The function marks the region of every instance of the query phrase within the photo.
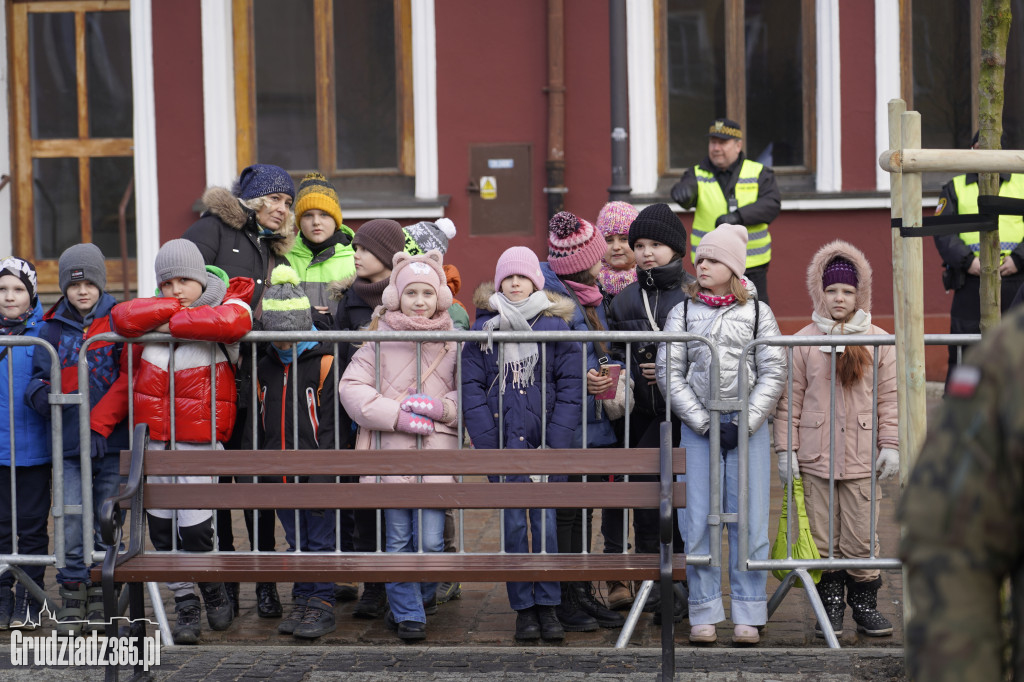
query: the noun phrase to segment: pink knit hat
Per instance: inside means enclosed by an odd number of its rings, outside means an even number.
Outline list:
[[[591,223],[568,212],[560,212],[551,218],[549,223],[548,262],[550,268],[556,275],[565,275],[588,270],[602,259],[607,249],[603,236]]]
[[[745,271],[746,252],[748,236],[745,226],[723,223],[702,239],[696,249],[696,261],[706,258],[716,260],[724,264],[738,277],[742,278]]]
[[[605,204],[600,211],[596,223],[597,229],[606,237],[613,235],[628,235],[630,226],[640,212],[632,205],[626,202],[614,201]]]
[[[432,250],[424,254],[412,256],[404,252],[396,253],[393,258],[393,266],[389,285],[383,290],[382,303],[388,310],[398,310],[400,306],[400,297],[405,288],[414,283],[424,283],[434,288],[437,295],[437,312],[446,311],[452,305],[452,294],[446,283],[446,276],[443,269],[441,252],[437,250]]]
[[[520,275],[529,279],[538,291],[544,289],[544,277],[540,269],[538,257],[531,249],[521,246],[516,246],[508,249],[500,256],[496,266],[495,277],[495,288],[500,289],[503,280],[513,275]]]

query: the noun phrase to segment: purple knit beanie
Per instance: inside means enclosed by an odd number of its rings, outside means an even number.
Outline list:
[[[544,288],[544,277],[541,271],[537,255],[529,248],[522,246],[508,248],[499,258],[496,266],[495,277],[495,288],[500,290],[501,284],[503,280],[513,275],[520,275],[531,280],[538,292]]]
[[[596,228],[606,237],[613,235],[628,235],[630,226],[640,212],[632,205],[626,202],[616,201],[604,204],[597,217]]]
[[[838,256],[829,262],[824,271],[822,277],[822,286],[823,290],[834,284],[840,283],[849,285],[856,289],[859,281],[857,271],[852,262],[840,256]]]
[[[233,194],[240,199],[249,200],[275,193],[282,193],[288,195],[294,200],[296,192],[293,180],[287,171],[275,165],[267,164],[254,164],[243,169],[233,189]]]
[[[556,275],[567,275],[588,270],[601,260],[607,249],[604,238],[591,223],[571,213],[563,211],[552,217],[549,223],[548,258],[549,267]]]

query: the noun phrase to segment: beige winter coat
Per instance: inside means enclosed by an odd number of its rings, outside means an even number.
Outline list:
[[[836,386],[835,420],[830,423],[831,358],[818,345],[793,348],[793,400],[785,392],[779,403],[773,426],[776,451],[796,450],[801,472],[824,478],[829,476],[829,451],[831,434],[835,435],[835,479],[840,480],[870,477],[874,454],[883,447],[898,448],[896,387],[896,359],[893,345],[878,348],[878,410],[877,439],[872,444],[872,367],[868,365],[860,382],[851,387]],[[808,269],[807,286],[816,311],[821,315],[828,316],[821,284],[824,269],[833,258],[840,255],[853,263],[858,273],[857,308],[870,312],[872,274],[870,266],[862,252],[846,242],[835,241],[819,250]],[[812,323],[799,331],[797,335],[821,336],[818,326]],[[872,324],[866,333],[884,335],[890,333]],[[789,434],[789,415],[792,414],[792,441]],[[869,354],[875,350],[867,346]]]

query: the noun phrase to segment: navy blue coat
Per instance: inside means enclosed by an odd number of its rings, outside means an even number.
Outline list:
[[[579,343],[559,343],[540,344],[540,353],[546,353],[546,445],[551,448],[574,448],[575,433],[582,420],[582,357]],[[495,449],[499,447],[499,392],[498,343],[489,351],[484,351],[479,343],[466,343],[463,349],[462,404],[465,425],[476,448]],[[542,424],[541,363],[537,361],[534,384],[522,389],[513,388],[509,380],[502,400],[504,449],[533,449],[541,446]],[[568,331],[574,304],[563,297],[548,293],[554,305],[530,322],[535,331]],[[492,283],[485,283],[477,289],[474,300],[478,307],[474,330],[481,330],[485,322],[497,314],[486,302],[493,290]],[[524,476],[510,476],[505,480],[514,481],[529,480]],[[553,476],[549,480],[567,480],[563,477]]]
[[[614,447],[618,440],[612,425],[603,410],[598,414],[596,398],[588,392],[585,413],[587,421],[587,447]],[[569,324],[571,331],[589,331],[583,307],[577,304],[568,291],[566,286],[550,268],[547,262],[541,264],[541,270],[545,278],[545,290],[561,295],[573,302],[574,306],[573,316]],[[599,355],[596,344],[592,342],[586,344],[587,360],[587,370],[600,370]],[[594,308],[604,330],[609,329],[603,302]],[[582,447],[582,416],[580,426],[574,443],[575,447]]]

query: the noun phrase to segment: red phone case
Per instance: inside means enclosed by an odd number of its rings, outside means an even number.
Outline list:
[[[595,395],[595,398],[601,400],[607,400],[615,398],[617,391],[618,381],[621,370],[621,365],[613,364],[611,365],[606,365],[608,372],[608,376],[613,379],[613,384],[611,388],[601,393]]]

